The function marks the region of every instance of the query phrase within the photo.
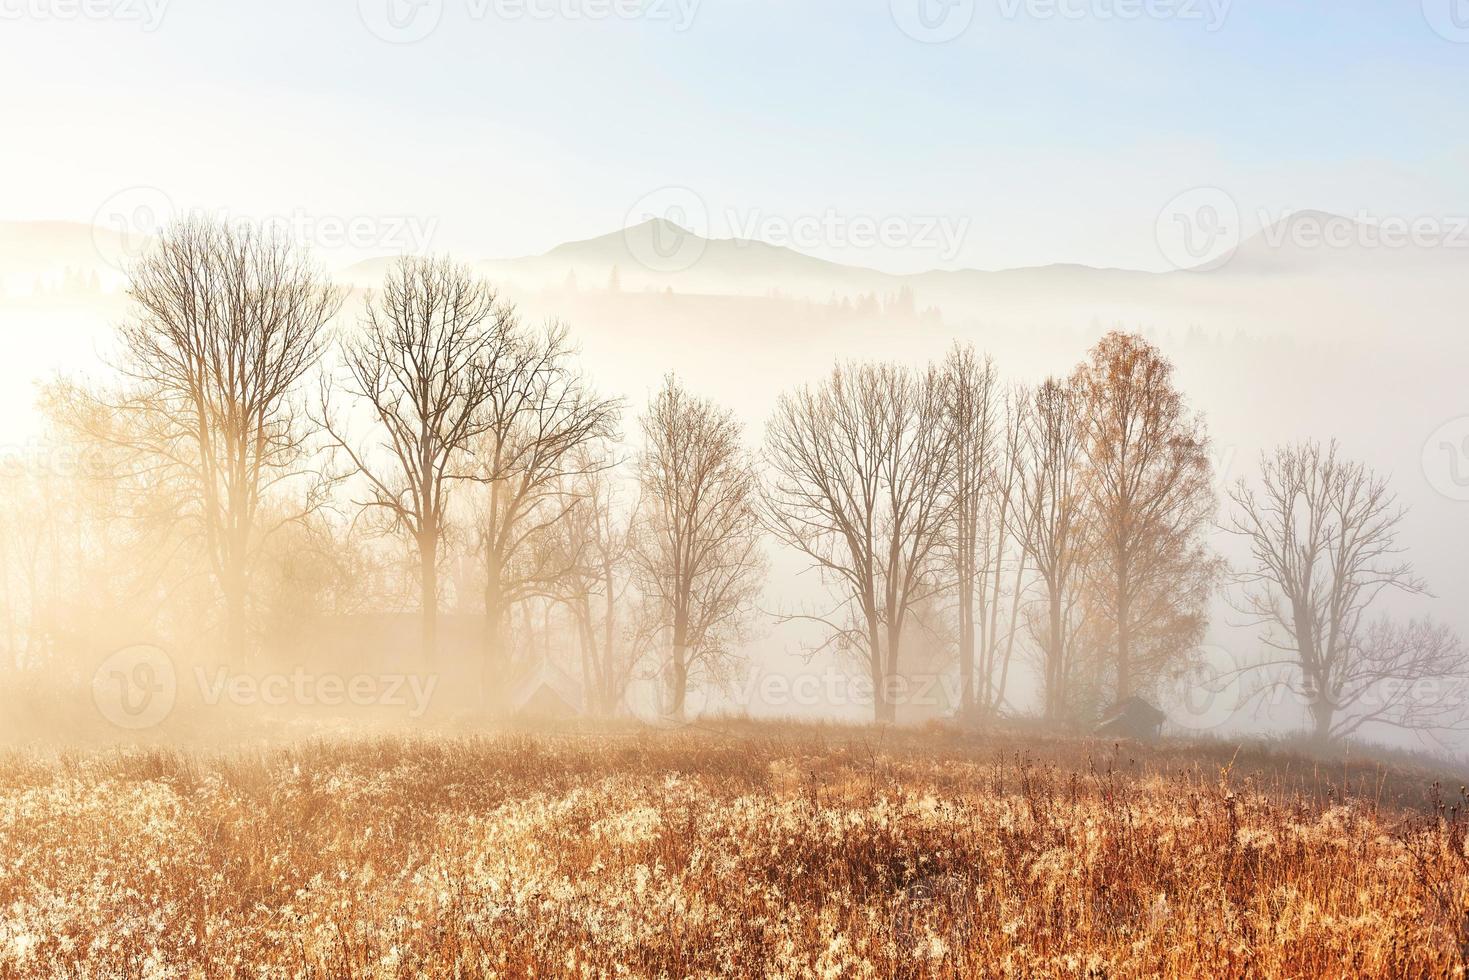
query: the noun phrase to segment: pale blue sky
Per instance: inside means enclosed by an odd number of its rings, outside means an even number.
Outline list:
[[[793,222],[812,216],[964,220],[968,233],[952,256],[926,247],[854,247],[838,236],[806,250],[899,271],[938,265],[996,267],[1063,261],[1160,268],[1154,221],[1173,196],[1196,186],[1224,187],[1248,214],[1312,207],[1382,217],[1469,216],[1469,46],[1437,34],[1429,20],[1468,0],[1234,0],[1221,25],[1199,0],[1201,18],[1105,19],[1121,0],[1058,0],[1080,18],[1046,17],[1047,0],[979,0],[970,28],[947,44],[918,43],[898,28],[889,0],[701,0],[685,31],[668,19],[509,19],[483,10],[490,0],[443,0],[438,28],[416,44],[388,44],[368,30],[357,0],[168,0],[155,30],[144,30],[149,0],[85,0],[117,10],[117,20],[68,19],[59,13],[78,0],[0,0],[0,100],[6,125],[0,148],[0,219],[90,219],[115,193],[138,184],[159,188],[174,205],[276,215],[300,211],[335,217],[411,215],[434,220],[433,246],[473,257],[523,254],[618,228],[643,195],[670,184],[692,189],[705,204],[714,233],[731,233],[731,220]],[[541,9],[586,9],[600,0],[519,0]],[[642,0],[678,19],[681,0]],[[370,21],[390,1],[361,0]]]

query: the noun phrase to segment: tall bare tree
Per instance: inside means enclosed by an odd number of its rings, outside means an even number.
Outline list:
[[[953,508],[948,476],[953,456],[951,430],[944,422],[944,388],[937,371],[918,372],[892,364],[863,364],[836,368],[823,384],[783,395],[767,428],[766,453],[772,475],[765,496],[765,520],[774,535],[806,556],[838,594],[837,607],[826,613],[800,616],[825,626],[830,634],[823,646],[856,653],[872,678],[875,719],[894,721],[902,636],[916,608],[944,586],[936,561]]]
[[[1208,601],[1222,568],[1206,543],[1216,507],[1208,440],[1202,421],[1190,411],[1173,382],[1173,367],[1155,346],[1138,336],[1115,331],[1102,338],[1076,372],[1072,383],[1077,393],[1086,461],[1083,484],[1088,501],[1091,542],[1086,573],[1098,627],[1112,648],[1111,663],[1119,702],[1135,693],[1139,682],[1150,683],[1168,666],[1180,663],[1203,639]]]
[[[986,590],[990,560],[988,536],[992,529],[996,501],[997,465],[1004,430],[999,420],[998,377],[993,361],[979,356],[972,347],[954,345],[942,366],[944,421],[952,449],[948,492],[952,499],[945,551],[957,598],[960,687],[959,711],[965,719],[974,716],[976,707],[975,667],[978,648],[988,638],[982,626],[986,609],[978,601]]]
[[[730,680],[765,569],[756,510],[758,487],[752,461],[741,443],[740,427],[732,413],[691,395],[670,375],[641,420],[644,445],[637,461],[645,526],[639,553],[644,592],[660,609],[660,637],[666,641],[667,659],[663,667],[667,714],[682,717],[690,684],[700,680]]]
[[[487,673],[503,675],[510,669],[508,635],[510,609],[531,596],[549,596],[559,577],[572,571],[549,561],[559,552],[536,546],[536,540],[562,520],[578,498],[567,493],[568,481],[610,464],[606,456],[583,451],[614,434],[620,414],[621,402],[598,396],[576,368],[566,328],[554,323],[543,331],[525,330],[511,323],[488,378],[488,396],[481,407],[483,422],[471,443],[476,455],[472,474],[480,489],[474,502],[477,545],[484,572],[486,622],[488,634]]]
[[[187,487],[178,516],[199,534],[212,578],[225,605],[225,650],[232,659],[247,656],[247,622],[252,562],[263,538],[283,522],[297,519],[321,503],[324,484],[306,463],[313,451],[299,395],[299,384],[322,356],[327,328],[343,298],[299,251],[281,238],[211,220],[189,219],[173,225],[130,271],[129,295],[135,312],[122,328],[123,370],[132,387],[114,406],[109,436],[122,441],[158,480]],[[266,517],[265,501],[284,481],[305,475],[308,488],[296,498],[305,502]]]
[[[634,588],[637,526],[635,505],[625,505],[604,459],[592,458],[581,463],[565,491],[574,504],[549,537],[549,546],[559,553],[545,564],[565,570],[552,585],[556,597],[570,609],[575,620],[581,655],[582,677],[589,707],[600,715],[613,715],[622,704],[629,685],[647,650],[647,637]]]
[[[1085,564],[1087,536],[1085,502],[1081,482],[1084,436],[1077,391],[1066,383],[1052,378],[1036,389],[1027,401],[1022,430],[1023,463],[1017,480],[1018,530],[1021,544],[1044,589],[1044,614],[1035,631],[1041,652],[1046,717],[1054,722],[1063,718],[1068,708],[1067,685],[1075,666],[1075,614],[1080,576]]]
[[[1240,481],[1230,493],[1236,507],[1231,528],[1249,544],[1251,562],[1241,575],[1245,608],[1266,630],[1262,640],[1276,655],[1253,667],[1286,669],[1261,687],[1261,691],[1284,686],[1305,700],[1317,739],[1345,736],[1372,722],[1425,732],[1462,726],[1466,716],[1464,682],[1469,676],[1469,662],[1455,636],[1425,620],[1404,626],[1368,621],[1369,608],[1386,593],[1425,595],[1428,589],[1404,557],[1397,535],[1405,513],[1387,482],[1361,463],[1341,458],[1337,444],[1304,443],[1280,448],[1262,459],[1261,485],[1257,490]]]
[[[423,657],[431,662],[436,654],[438,603],[438,566],[441,544],[449,520],[451,489],[457,480],[469,476],[474,441],[490,428],[486,408],[494,395],[498,361],[505,356],[514,315],[489,284],[445,259],[401,258],[388,273],[381,292],[369,298],[360,335],[343,344],[346,391],[370,413],[378,441],[369,449],[358,448],[332,415],[329,386],[324,385],[322,414],[328,431],[367,483],[368,495],[362,506],[385,513],[392,528],[406,534],[416,547],[421,600]]]
[[[1020,481],[1025,460],[1024,443],[1026,411],[1024,390],[1011,388],[1001,396],[998,441],[987,508],[983,513],[984,573],[981,578],[978,622],[979,638],[979,661],[977,667],[976,705],[982,716],[996,716],[1005,708],[1010,670],[1030,580],[1028,556],[1021,544],[1023,516],[1020,498]]]

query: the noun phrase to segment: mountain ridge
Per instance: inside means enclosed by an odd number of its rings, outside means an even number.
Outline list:
[[[498,258],[478,258],[469,260],[475,266],[523,266],[549,262],[626,261],[634,267],[640,264],[638,252],[651,246],[654,265],[660,265],[656,239],[686,245],[699,252],[693,264],[701,263],[712,248],[716,258],[755,257],[762,264],[778,261],[824,275],[868,277],[896,281],[930,277],[1082,275],[1165,276],[1181,273],[1232,270],[1262,272],[1260,257],[1283,251],[1359,252],[1354,246],[1302,246],[1300,229],[1346,229],[1365,238],[1373,226],[1333,212],[1307,209],[1290,213],[1244,238],[1221,259],[1189,267],[1158,270],[1065,261],[1021,266],[933,268],[901,273],[809,254],[792,246],[736,236],[710,237],[661,217],[587,238],[568,240],[538,253]],[[72,261],[85,260],[84,246],[95,248],[99,235],[110,243],[120,236],[114,231],[78,221],[40,219],[0,222],[0,260],[33,268],[54,264],[46,253],[62,252]],[[341,268],[346,273],[380,268],[397,257],[385,255],[354,261]],[[668,267],[651,270],[665,275],[676,275],[684,269]],[[1422,252],[1434,249],[1408,246],[1401,250]],[[1380,251],[1390,247],[1380,244],[1371,248]]]

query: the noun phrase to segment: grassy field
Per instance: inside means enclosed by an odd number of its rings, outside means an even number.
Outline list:
[[[1283,751],[1220,745],[1150,747],[1039,736],[729,725],[702,729],[349,740],[222,754],[160,750],[51,756],[13,753],[0,765],[0,977],[444,977],[507,976],[1199,977],[1460,976],[1469,952],[1469,876],[1462,789],[1427,770],[1369,760],[1316,762]]]

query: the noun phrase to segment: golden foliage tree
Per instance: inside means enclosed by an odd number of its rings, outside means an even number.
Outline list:
[[[1084,462],[1081,485],[1087,504],[1090,541],[1086,578],[1093,623],[1107,645],[1118,702],[1132,695],[1167,668],[1181,663],[1203,638],[1208,600],[1216,585],[1221,567],[1205,542],[1216,508],[1208,437],[1202,420],[1191,412],[1174,382],[1172,365],[1156,347],[1137,335],[1112,331],[1098,343],[1072,377],[1081,427]]]

